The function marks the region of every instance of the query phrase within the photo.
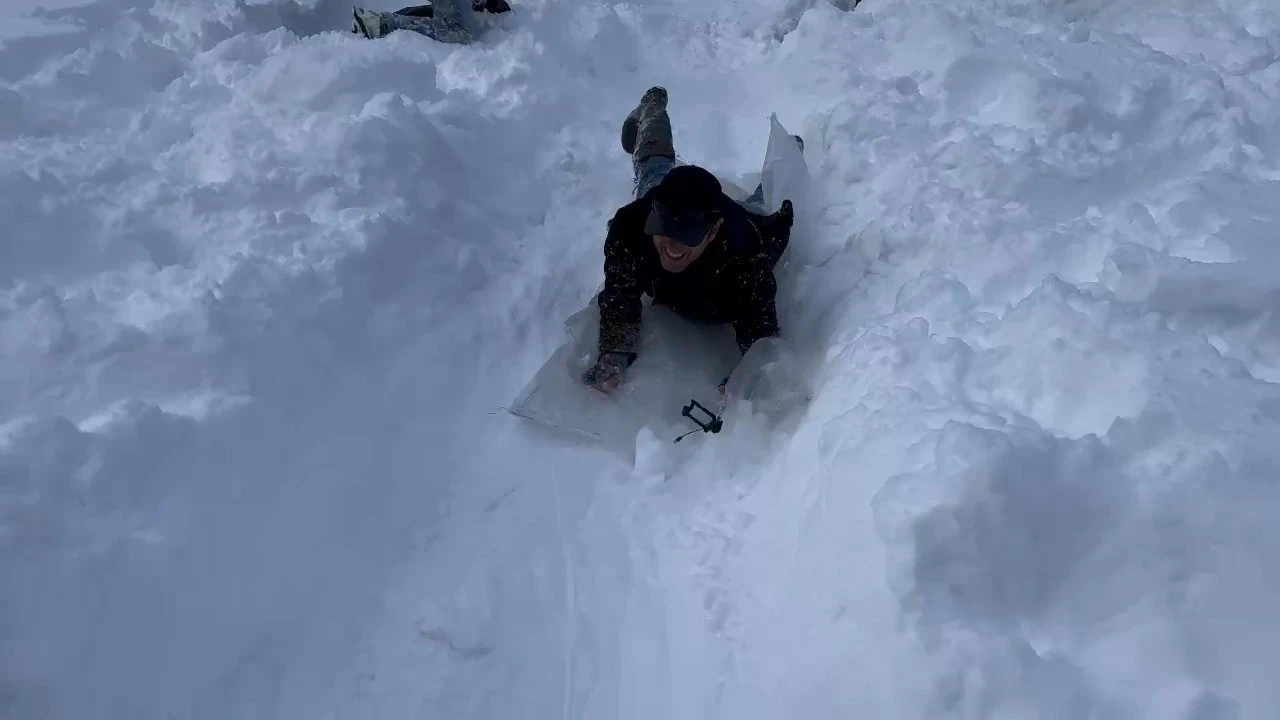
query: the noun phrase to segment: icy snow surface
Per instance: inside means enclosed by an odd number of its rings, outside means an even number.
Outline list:
[[[131,0],[37,3],[8,3],[0,57],[0,717],[17,719],[322,718],[1273,720],[1280,715],[1280,164],[1280,11],[1272,0],[867,0],[850,13],[829,0],[652,1],[520,0],[475,47],[445,46],[406,32],[373,42],[349,34],[350,6],[330,1]],[[500,410],[564,339],[563,324],[599,287],[604,223],[630,193],[630,169],[616,139],[621,118],[650,84],[667,85],[681,155],[736,174],[759,170],[771,112],[803,138],[818,194],[802,207],[779,281],[785,338],[815,395],[796,423],[736,403],[721,435],[637,436],[634,466],[584,445],[556,444]]]

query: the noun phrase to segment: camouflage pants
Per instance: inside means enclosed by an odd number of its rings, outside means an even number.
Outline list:
[[[683,163],[665,156],[653,156],[638,160],[633,159],[634,181],[633,197],[637,199],[647,193],[660,182],[671,169]]]
[[[638,158],[632,155],[633,171],[634,175],[633,198],[637,199],[643,196],[659,183],[672,168],[687,164],[678,157],[672,158],[661,154]],[[758,184],[754,191],[746,200],[739,203],[751,212],[765,215],[762,184]],[[650,120],[654,125],[669,127],[670,120],[665,111]],[[648,126],[640,129],[640,134],[651,132],[663,132],[648,129],[654,126]],[[637,147],[643,146],[644,138],[637,136]]]
[[[397,30],[405,30],[418,33],[444,43],[459,44],[470,44],[475,38],[472,23],[467,22],[473,10],[470,0],[436,0],[432,5],[433,17],[405,13],[412,8],[407,8],[394,12],[379,12],[379,37],[383,37]]]

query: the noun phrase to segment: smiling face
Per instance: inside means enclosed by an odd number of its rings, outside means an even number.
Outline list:
[[[662,266],[667,272],[678,273],[686,269],[704,253],[709,245],[714,242],[718,231],[723,222],[722,218],[716,221],[708,230],[701,243],[694,247],[690,247],[679,242],[672,238],[661,235],[654,235],[653,239]]]

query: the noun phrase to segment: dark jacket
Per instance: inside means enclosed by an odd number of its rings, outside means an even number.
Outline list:
[[[766,216],[752,213],[722,193],[725,221],[713,245],[680,274],[664,271],[652,238],[643,229],[652,205],[652,191],[618,210],[610,222],[604,250],[605,285],[597,300],[600,311],[599,353],[623,353],[629,365],[637,355],[643,295],[653,296],[655,305],[663,305],[689,320],[713,323],[733,323],[739,350],[745,354],[756,340],[779,334],[775,300],[777,288],[773,268],[789,241],[790,223],[777,222],[777,215]]]

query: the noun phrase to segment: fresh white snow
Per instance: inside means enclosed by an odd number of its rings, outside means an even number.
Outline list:
[[[636,1],[520,0],[477,45],[457,48],[404,32],[373,42],[350,34],[350,5],[326,0],[106,0],[6,3],[0,49],[0,718],[397,718],[1275,720],[1280,710],[1280,160],[1280,11],[1271,0],[865,0],[853,13],[828,0]],[[604,224],[631,191],[630,166],[617,141],[620,120],[651,84],[667,86],[681,156],[731,174],[759,172],[772,113],[803,138],[815,193],[803,204],[779,280],[789,378],[802,377],[814,397],[798,419],[732,404],[720,435],[636,435],[634,464],[582,443],[556,442],[501,410],[564,340],[563,321],[589,303],[601,280]]]

